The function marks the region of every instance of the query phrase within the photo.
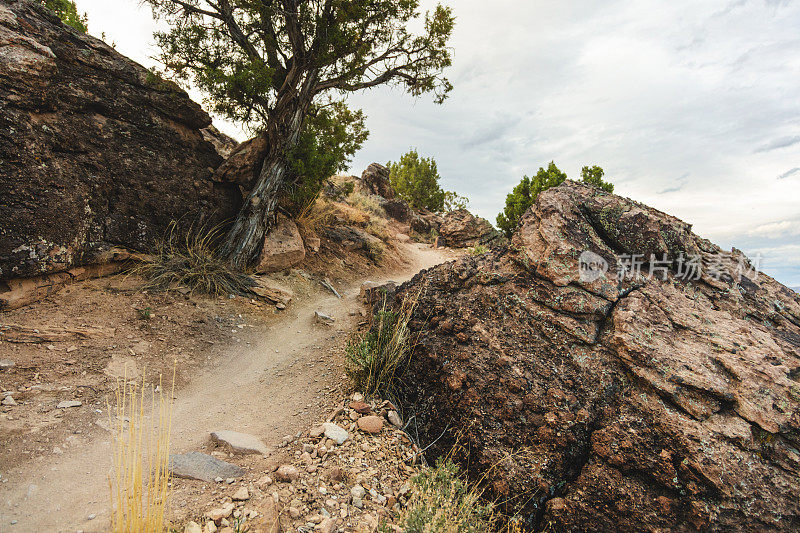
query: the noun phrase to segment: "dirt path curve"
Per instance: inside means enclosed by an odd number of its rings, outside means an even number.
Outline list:
[[[294,434],[319,419],[324,396],[323,388],[338,382],[340,371],[330,348],[340,335],[346,335],[353,324],[349,311],[358,307],[359,281],[342,290],[342,300],[332,295],[292,305],[285,318],[262,331],[248,333],[212,366],[195,377],[189,385],[177,392],[173,410],[172,451],[176,453],[200,449],[214,430],[233,429],[258,435],[270,446],[278,444],[284,435]],[[71,447],[61,455],[45,455],[4,474],[0,488],[0,532],[46,532],[107,531],[109,523],[109,498],[108,477],[111,467],[110,434],[103,432],[87,443]],[[407,245],[410,265],[402,271],[387,273],[382,280],[405,281],[421,270],[441,263],[450,258],[445,252],[424,246]],[[314,310],[321,310],[337,319],[333,328],[314,324]]]

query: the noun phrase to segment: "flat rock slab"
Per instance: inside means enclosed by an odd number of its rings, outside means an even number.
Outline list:
[[[267,455],[270,450],[259,438],[253,435],[229,430],[216,431],[211,433],[211,439],[215,442],[221,443],[229,445],[235,453],[244,454],[258,454]]]
[[[0,370],[4,370],[12,368],[15,366],[15,362],[14,362],[10,360],[0,359]]]
[[[57,406],[58,409],[63,409],[75,407],[79,407],[83,403],[77,400],[64,400],[66,401],[61,401]]]
[[[195,479],[208,482],[212,482],[217,478],[238,478],[245,474],[245,470],[236,465],[222,461],[204,453],[196,452],[191,452],[184,454],[171,454],[169,460],[169,469],[173,476],[186,479]]]
[[[339,426],[335,424],[330,422],[323,423],[324,432],[325,436],[335,442],[339,445],[343,444],[347,439],[349,435],[347,431]]]

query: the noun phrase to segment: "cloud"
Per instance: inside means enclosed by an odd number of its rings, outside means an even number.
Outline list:
[[[800,220],[783,220],[785,221],[774,222],[761,225],[745,233],[749,236],[763,237],[773,239],[790,236],[795,236],[800,235]]]
[[[687,183],[688,178],[691,173],[687,172],[675,180],[676,185],[666,188],[658,192],[659,195],[664,194],[672,193],[680,191],[684,188]]]
[[[796,174],[800,173],[800,167],[795,167],[783,173],[778,176],[778,179],[784,179],[792,176]]]
[[[796,144],[800,143],[800,134],[795,136],[788,136],[775,139],[763,145],[755,150],[755,153],[762,153],[771,151],[792,146]]]

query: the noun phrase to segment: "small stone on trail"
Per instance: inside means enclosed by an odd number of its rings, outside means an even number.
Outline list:
[[[0,370],[6,370],[11,368],[15,366],[15,362],[14,362],[10,360],[0,359]]]
[[[9,395],[4,398],[0,404],[4,406],[16,406],[17,404],[13,397]]]
[[[370,405],[362,401],[352,401],[349,405],[350,408],[361,414],[366,414],[371,413],[372,409]]]
[[[250,497],[247,487],[240,487],[232,497],[233,501],[247,501]]]
[[[215,522],[220,522],[221,520],[230,516],[236,506],[232,503],[225,504],[222,508],[214,509],[206,513],[205,516],[209,519]]]
[[[78,407],[82,405],[82,402],[81,402],[77,400],[66,400],[61,402],[57,405],[58,410],[59,409],[64,409],[74,407]]]
[[[195,479],[208,482],[212,482],[216,478],[241,477],[245,471],[241,468],[233,464],[222,461],[204,453],[196,452],[192,452],[185,454],[174,454],[170,456],[169,463],[169,469],[175,477],[190,479]]]
[[[343,444],[347,439],[349,435],[347,431],[335,424],[331,422],[327,422],[323,424],[324,432],[325,436],[335,442],[339,445]]]
[[[249,454],[258,453],[264,455],[269,455],[269,450],[258,437],[249,434],[225,430],[211,432],[211,439],[216,442],[228,444],[235,453],[244,454]]]
[[[383,427],[383,418],[373,415],[365,416],[358,419],[357,424],[360,430],[368,433],[375,434],[379,433]]]
[[[396,411],[388,411],[387,416],[388,421],[393,425],[396,427],[402,427],[402,420],[399,415]]]
[[[332,317],[319,311],[315,311],[315,318],[316,322],[321,323],[327,325],[333,325],[336,320]]]
[[[184,533],[202,533],[202,529],[200,525],[193,521],[189,521],[184,528]]]
[[[275,474],[275,478],[279,481],[286,482],[290,482],[295,480],[299,478],[299,472],[295,466],[286,464],[281,466],[276,470]]]

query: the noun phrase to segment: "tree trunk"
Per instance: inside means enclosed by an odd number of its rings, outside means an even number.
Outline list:
[[[268,145],[268,151],[259,174],[250,193],[226,237],[221,249],[222,254],[234,268],[244,271],[258,260],[264,243],[265,236],[274,225],[273,213],[278,200],[279,194],[287,176],[286,153],[297,144],[304,119],[311,104],[316,77],[316,73],[309,73],[301,89],[294,97],[283,99],[279,98],[266,130]]]

